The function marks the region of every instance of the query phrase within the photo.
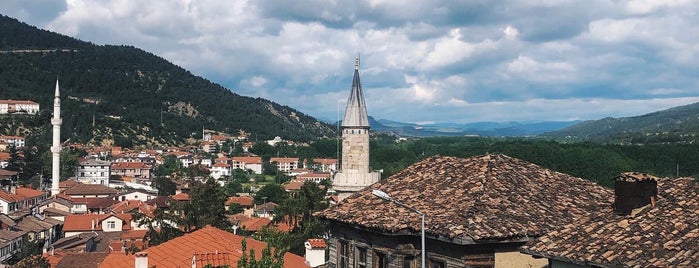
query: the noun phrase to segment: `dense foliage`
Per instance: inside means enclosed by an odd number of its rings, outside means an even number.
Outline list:
[[[235,134],[241,130],[253,134],[255,139],[270,139],[278,135],[290,140],[307,141],[320,137],[334,135],[333,128],[289,107],[280,105],[264,99],[240,96],[225,88],[199,77],[152,54],[133,47],[121,46],[98,46],[32,27],[0,14],[0,51],[13,53],[0,53],[0,99],[28,99],[39,103],[42,107],[41,126],[47,126],[53,99],[54,85],[57,77],[61,83],[63,129],[72,130],[62,132],[62,141],[70,138],[74,141],[114,144],[127,147],[146,144],[177,144],[192,136],[200,138],[202,128]]]
[[[390,136],[371,139],[371,166],[375,169],[383,169],[383,177],[389,176],[411,164],[427,157],[437,155],[465,157],[490,153],[500,153],[525,160],[557,171],[590,180],[606,186],[612,186],[612,178],[622,172],[633,171],[644,172],[660,176],[694,176],[699,175],[699,145],[693,144],[614,145],[586,142],[569,144],[537,139],[509,138],[440,137],[396,142]]]

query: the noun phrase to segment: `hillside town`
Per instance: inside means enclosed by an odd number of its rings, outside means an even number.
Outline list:
[[[61,140],[61,124],[60,85],[56,82],[52,119],[52,134],[50,178],[41,178],[36,186],[18,184],[17,149],[28,145],[22,136],[0,136],[0,261],[23,267],[339,267],[405,267],[693,267],[699,262],[699,185],[694,178],[662,178],[634,171],[617,175],[614,190],[503,154],[489,154],[465,158],[433,155],[386,178],[369,166],[370,127],[356,59],[350,93],[341,126],[341,157],[304,159],[290,154],[264,159],[250,150],[258,143],[274,146],[308,146],[278,137],[265,141],[252,141],[247,133],[220,133],[204,129],[196,143],[181,147],[139,149],[74,143]],[[38,113],[38,104],[28,101],[0,101],[0,112],[9,116],[24,116]],[[60,174],[63,151],[84,151],[69,174]],[[284,195],[301,202],[278,201],[273,186]],[[303,232],[281,244],[273,238]],[[325,222],[324,230],[311,232],[316,222]]]

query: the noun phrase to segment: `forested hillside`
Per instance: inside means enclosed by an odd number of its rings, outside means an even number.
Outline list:
[[[695,143],[699,129],[699,103],[676,107],[639,116],[619,118],[607,118],[582,122],[578,124],[556,131],[544,134],[541,136],[561,139],[586,140],[610,143],[639,144],[668,143]]]
[[[270,139],[276,136],[291,140],[305,141],[334,136],[334,128],[294,109],[263,99],[240,96],[221,86],[193,75],[188,71],[152,54],[133,47],[104,45],[99,46],[33,27],[6,16],[0,16],[0,99],[27,99],[40,103],[42,112],[39,116],[20,119],[0,118],[0,134],[16,134],[39,131],[28,127],[38,123],[29,121],[41,119],[42,126],[48,126],[55,82],[58,78],[61,87],[63,127],[62,140],[67,140],[127,146],[153,144],[179,144],[189,137],[200,137],[202,128],[233,134],[244,131],[250,134],[253,139]]]

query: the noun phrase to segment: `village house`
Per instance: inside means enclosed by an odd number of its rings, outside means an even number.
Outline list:
[[[4,168],[7,168],[8,165],[11,158],[11,157],[10,153],[6,152],[2,152],[3,149],[1,143],[0,146],[0,173],[5,172]]]
[[[520,251],[535,256],[549,259],[551,268],[569,267],[695,267],[699,262],[699,252],[696,247],[699,243],[699,182],[693,178],[659,178],[643,173],[625,173],[615,178],[615,197],[614,206],[600,209],[592,216],[583,220],[572,222],[555,232],[544,235],[524,246]]]
[[[0,231],[0,261],[4,261],[10,258],[14,253],[18,252],[21,248],[26,242],[26,237],[27,231],[1,230]]]
[[[37,114],[40,107],[38,103],[32,101],[26,100],[0,100],[0,114]]]
[[[218,145],[216,142],[210,141],[206,141],[202,142],[199,149],[203,152],[208,153],[216,153],[218,150]]]
[[[304,242],[305,251],[305,255],[304,257],[307,261],[310,267],[318,267],[326,263],[326,256],[325,258],[326,253],[327,245],[324,239],[318,238],[312,238]]]
[[[111,213],[109,214],[94,214],[72,215],[66,216],[63,227],[64,237],[71,237],[86,232],[100,231],[105,232],[120,232],[131,229],[131,214],[126,213],[120,214]]]
[[[109,181],[111,174],[111,163],[108,161],[104,161],[96,159],[83,159],[79,161],[75,174],[75,177],[78,182],[86,184],[96,184],[109,185]]]
[[[297,168],[299,168],[299,158],[281,157],[271,157],[269,161],[275,165],[279,171],[285,172],[285,173]]]
[[[611,205],[612,192],[592,182],[543,168],[531,163],[504,155],[496,154],[466,158],[446,157],[431,157],[414,164],[388,178],[344,199],[334,206],[314,215],[330,222],[329,257],[329,267],[419,267],[423,251],[428,267],[547,267],[547,259],[536,259],[519,252],[518,248],[534,238],[541,236]],[[426,248],[421,248],[421,217],[418,212],[423,213]]]
[[[225,163],[218,162],[213,165],[212,165],[210,169],[211,173],[211,177],[218,180],[219,179],[224,176],[230,176],[231,174],[231,167],[230,165]]]
[[[17,136],[0,136],[0,143],[3,143],[14,146],[16,148],[21,148],[25,146],[25,140],[23,137]]]
[[[10,191],[3,190],[5,189],[0,190],[0,213],[5,214],[10,214],[22,210],[28,209],[33,207],[37,205],[48,197],[48,193],[41,191],[23,187],[10,186]]]
[[[312,168],[315,170],[323,172],[330,172],[337,171],[338,169],[338,160],[336,159],[320,158],[314,158],[312,162]]]
[[[233,157],[231,158],[232,164],[232,169],[250,170],[255,174],[262,174],[262,158],[260,157]]]
[[[151,180],[152,166],[148,164],[140,162],[116,162],[111,165],[111,174],[123,177],[132,178]]]

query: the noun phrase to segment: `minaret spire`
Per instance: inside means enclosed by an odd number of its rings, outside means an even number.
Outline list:
[[[58,80],[56,80],[53,115],[51,119],[51,123],[53,127],[53,137],[51,149],[52,155],[52,177],[51,194],[55,195],[59,193],[60,173],[60,129],[62,122],[60,115],[60,95],[59,84]]]

